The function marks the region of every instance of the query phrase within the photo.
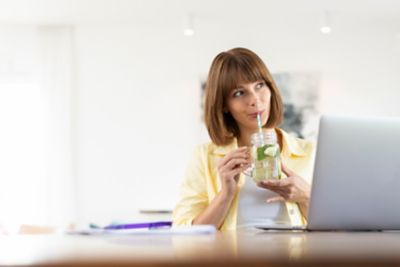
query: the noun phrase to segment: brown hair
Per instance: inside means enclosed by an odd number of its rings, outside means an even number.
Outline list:
[[[271,100],[270,115],[268,121],[263,127],[271,128],[279,125],[283,119],[283,103],[278,89],[268,69],[262,60],[253,52],[244,48],[236,48],[223,52],[216,56],[211,65],[209,72],[205,90],[205,112],[204,117],[206,126],[211,139],[216,145],[226,145],[230,143],[234,137],[239,137],[240,133],[238,125],[230,113],[225,112],[227,107],[226,100],[230,92],[241,83],[249,83],[261,80],[265,81],[271,92]]]

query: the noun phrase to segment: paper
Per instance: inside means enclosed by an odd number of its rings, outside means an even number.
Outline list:
[[[192,226],[176,226],[170,227],[152,228],[130,229],[109,230],[101,229],[92,229],[90,228],[86,229],[82,229],[72,230],[66,231],[67,234],[76,235],[186,235],[209,234],[213,234],[217,231],[214,225],[194,225]]]

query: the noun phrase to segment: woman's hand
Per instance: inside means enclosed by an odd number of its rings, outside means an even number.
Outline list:
[[[240,173],[249,167],[251,162],[250,158],[249,149],[246,147],[241,147],[227,154],[219,163],[217,169],[221,183],[221,190],[206,208],[193,220],[192,224],[213,224],[219,229],[223,224],[230,208],[237,189],[237,182],[238,182]]]
[[[257,183],[258,186],[276,192],[279,196],[268,198],[267,201],[268,203],[282,201],[287,201],[296,202],[306,208],[308,204],[310,196],[311,187],[305,180],[289,169],[282,163],[282,170],[286,175],[288,177],[280,180],[264,180]]]
[[[229,196],[233,196],[237,189],[237,183],[239,179],[240,174],[251,165],[251,160],[250,155],[249,148],[245,147],[241,147],[227,154],[220,162],[217,169],[220,177],[221,183],[221,192]]]

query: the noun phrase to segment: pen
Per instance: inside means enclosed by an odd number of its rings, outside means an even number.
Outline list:
[[[168,227],[172,226],[172,222],[170,221],[160,221],[156,222],[137,223],[125,224],[112,224],[107,226],[102,229],[107,230],[114,230],[133,229],[147,228],[150,229],[164,227]]]

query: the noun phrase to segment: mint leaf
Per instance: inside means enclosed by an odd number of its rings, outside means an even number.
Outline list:
[[[260,147],[257,148],[257,160],[259,160],[259,161],[264,159],[266,158],[266,154],[265,156],[264,152],[267,147],[265,146],[267,145]]]

